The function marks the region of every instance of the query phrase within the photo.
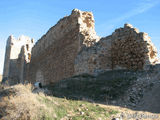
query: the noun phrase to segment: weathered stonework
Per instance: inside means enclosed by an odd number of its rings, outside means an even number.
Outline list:
[[[99,39],[101,40],[93,46],[84,48],[78,55],[75,61],[75,74],[80,74],[84,73],[97,74],[100,72],[108,70],[119,69],[130,69],[135,70],[140,69],[144,69],[145,66],[150,64],[154,64],[159,61],[158,60],[157,55],[157,51],[150,39],[150,38],[147,33],[139,32],[137,28],[133,28],[133,26],[129,24],[125,24],[123,28],[116,29],[114,33],[111,35],[107,37]]]
[[[125,24],[124,28],[121,28],[115,31],[112,35],[113,42],[112,46],[112,50],[113,56],[112,54],[114,68],[117,66],[126,67],[124,68],[133,69],[143,69],[144,65],[153,64],[157,62],[157,51],[150,39],[150,38],[147,33],[139,32],[138,29],[134,28],[130,25],[129,24]]]
[[[95,75],[102,72],[107,70],[120,69],[144,69],[145,66],[149,64],[154,64],[158,61],[157,56],[157,51],[151,41],[149,36],[145,33],[140,32],[129,24],[125,24],[124,28],[120,28],[115,30],[112,35],[105,37],[100,39],[96,34],[94,27],[94,20],[92,12],[85,12],[75,9],[74,9],[70,15],[63,18],[54,26],[40,39],[36,43],[32,49],[33,43],[30,38],[22,37],[18,42],[14,37],[9,37],[6,49],[6,54],[3,77],[10,79],[10,82],[16,83],[20,82],[23,83],[26,81],[33,83],[37,81],[41,82],[43,84],[53,84],[58,81],[62,79],[70,77],[74,75],[85,73],[93,74]]]
[[[84,47],[78,54],[75,60],[75,73],[76,75],[84,73],[96,74],[103,71],[104,70],[111,70],[112,66],[111,57],[111,36],[107,36],[109,37],[103,38],[98,42],[93,45],[94,46],[88,47]]]
[[[99,38],[96,34],[95,30],[94,29],[94,21],[92,13],[88,12],[82,12],[76,9],[74,9],[71,15],[63,18],[44,35],[36,44],[33,48],[32,50],[32,54],[31,61],[29,67],[29,72],[28,79],[31,82],[39,81],[43,84],[49,84],[65,78],[70,77],[75,73],[74,69],[74,65],[75,59],[78,53],[83,47],[93,45],[97,40],[98,42]]]
[[[5,81],[7,80],[9,84],[15,84],[20,82],[23,83],[25,78],[26,70],[26,64],[30,62],[31,55],[31,51],[34,44],[33,41],[34,40],[30,38],[22,35],[18,39],[14,38],[11,34],[8,39],[7,41],[5,57],[4,69],[3,72],[3,80]]]

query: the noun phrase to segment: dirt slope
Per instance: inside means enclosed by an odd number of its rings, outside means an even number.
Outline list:
[[[153,70],[143,71],[131,71],[119,70],[117,71],[112,71],[106,72],[95,77],[86,74],[78,76],[75,76],[71,78],[68,78],[59,82],[53,86],[48,87],[48,89],[52,91],[54,96],[61,97],[65,97],[69,99],[75,99],[75,100],[79,99],[86,100],[91,102],[95,102],[107,105],[111,105],[129,108],[130,109],[138,111],[145,111],[155,113],[160,113],[160,103],[159,105],[160,97],[160,84],[159,80],[160,76],[159,70],[157,71]]]
[[[67,120],[71,119],[76,120],[86,119],[91,120],[112,120],[112,118],[117,118],[121,116],[123,117],[123,120],[160,120],[160,82],[160,70],[156,68],[145,71],[128,71],[124,70],[112,71],[106,72],[97,76],[93,76],[86,74],[71,77],[63,80],[51,86],[43,86],[43,89],[39,90],[33,90],[33,87],[30,85],[18,85],[9,87],[5,87],[0,84],[0,118],[9,119],[15,118],[15,120],[23,119],[27,119],[48,120],[52,119],[61,120]]]
[[[64,98],[60,98],[46,95],[43,93],[47,93],[47,91],[43,89],[37,91],[38,93],[33,92],[33,87],[30,85],[15,85],[17,86],[7,87],[0,86],[0,119],[5,120],[12,120],[10,119],[19,120],[71,120],[111,120],[114,118],[118,118],[123,115],[123,120],[135,120],[141,116],[142,115],[148,115],[147,119],[140,119],[143,120],[154,120],[149,118],[149,117],[153,117],[157,119],[155,120],[160,120],[160,115],[142,111],[134,111],[130,109],[116,106],[100,104],[92,102],[88,102],[84,100],[73,100]]]

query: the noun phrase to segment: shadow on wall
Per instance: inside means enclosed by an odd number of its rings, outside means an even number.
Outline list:
[[[52,91],[53,96],[60,97],[64,97],[68,99],[79,100],[84,100],[92,102],[95,102],[103,104],[112,105],[130,108],[130,109],[135,110],[142,111],[146,111],[154,113],[160,113],[160,107],[159,103],[160,99],[160,85],[158,77],[160,76],[160,73],[156,71],[151,70],[145,71],[139,71],[119,70],[115,70],[113,71],[109,71],[101,74],[95,77],[88,74],[85,74],[62,80],[57,83],[53,86],[45,86],[45,88],[47,88]],[[157,76],[155,77],[153,79],[153,76]]]
[[[10,59],[9,62],[9,66],[8,70],[6,67],[3,74],[2,83],[2,84],[6,84],[13,85],[20,83],[24,83],[25,76],[24,75],[26,68],[26,62],[24,61],[20,58],[18,59]]]
[[[19,74],[20,71],[18,71],[17,59],[10,59],[9,62],[10,60],[9,64],[9,68],[7,69],[6,67],[3,74],[4,74],[3,78],[2,80],[2,84],[10,84],[11,85],[19,83],[19,76],[20,72]],[[9,73],[7,74],[4,73]]]
[[[40,83],[44,84],[44,77],[41,70],[38,70],[36,73],[36,82],[40,82]]]

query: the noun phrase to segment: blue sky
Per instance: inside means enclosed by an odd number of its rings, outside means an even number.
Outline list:
[[[95,21],[95,27],[96,31],[99,36],[106,36],[112,33],[116,28],[121,27],[126,23],[129,23],[138,28],[140,31],[149,33],[149,35],[159,51],[160,46],[159,42],[160,38],[160,0],[102,0],[78,0],[80,1],[72,0],[1,0],[0,3],[0,75],[2,72],[3,66],[6,41],[9,35],[13,35],[17,37],[23,34],[24,35],[29,36],[35,39],[35,41],[39,39],[42,35],[46,33],[48,29],[57,23],[59,19],[71,13],[72,9],[77,8],[83,11],[92,11],[94,15]]]

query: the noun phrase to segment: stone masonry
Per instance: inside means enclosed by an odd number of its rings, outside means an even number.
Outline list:
[[[48,84],[53,84],[58,81],[78,74],[87,73],[95,75],[102,72],[107,70],[120,69],[144,69],[146,65],[150,64],[154,64],[158,61],[157,56],[157,51],[152,43],[148,34],[139,31],[130,24],[125,24],[123,28],[116,29],[111,35],[103,38],[97,37],[94,27],[94,20],[92,12],[85,12],[75,9],[74,9],[70,15],[63,18],[44,35],[38,40],[33,47],[33,40],[27,37],[20,37],[18,41],[12,36],[9,37],[7,43],[4,68],[3,79],[5,78],[9,79],[9,83],[23,83],[27,81],[33,83],[37,81],[41,82],[43,85]]]
[[[75,74],[74,66],[74,62],[76,57],[78,53],[82,48],[86,46],[87,47],[91,46],[96,42],[100,39],[99,38],[96,34],[94,27],[94,21],[93,16],[91,12],[81,12],[80,10],[74,9],[71,15],[63,18],[54,26],[39,40],[33,48],[32,50],[32,54],[31,61],[29,67],[29,71],[28,80],[31,82],[39,81],[43,84],[50,84],[62,79],[69,77],[70,77]]]
[[[4,81],[8,80],[9,84],[23,83],[24,83],[24,79],[26,78],[26,66],[28,62],[29,64],[31,57],[31,51],[34,44],[32,39],[26,36],[20,36],[17,40],[12,34],[8,39],[7,41],[5,57],[4,67],[3,74],[3,81]]]
[[[75,61],[75,74],[89,73],[90,74],[97,74],[100,72],[108,70],[119,69],[130,69],[135,70],[140,69],[144,69],[145,66],[150,64],[154,64],[159,61],[158,60],[157,55],[157,51],[150,39],[150,38],[147,33],[137,31],[139,30],[135,28],[133,28],[133,26],[129,24],[125,24],[123,28],[116,29],[111,35],[104,38],[101,38],[99,42],[97,42],[94,46],[90,47],[86,47],[80,51]]]

